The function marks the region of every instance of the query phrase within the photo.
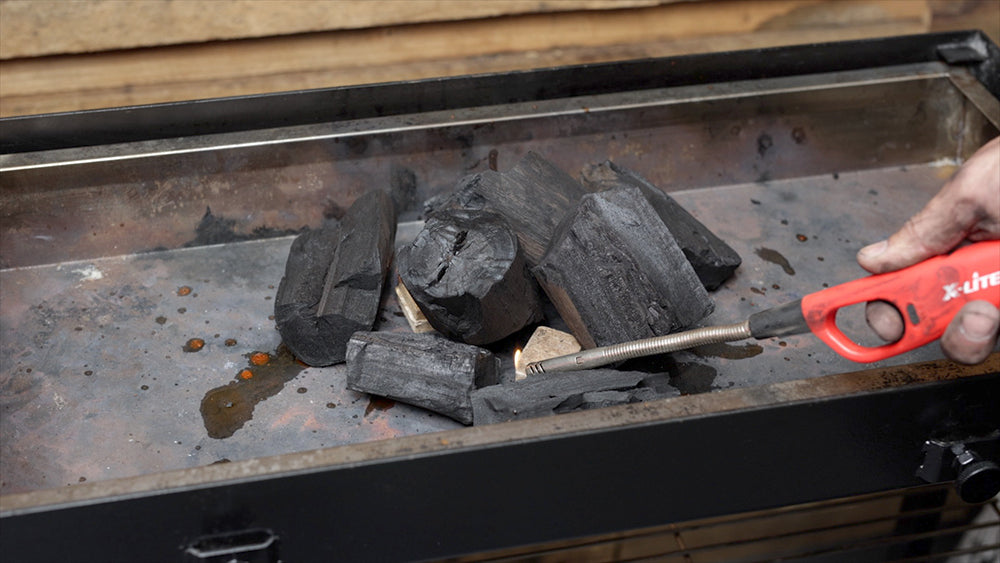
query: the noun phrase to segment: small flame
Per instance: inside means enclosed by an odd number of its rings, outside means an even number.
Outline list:
[[[522,358],[522,352],[520,348],[516,348],[514,352],[514,363],[516,375],[515,380],[520,380],[525,378],[526,374],[524,362]]]

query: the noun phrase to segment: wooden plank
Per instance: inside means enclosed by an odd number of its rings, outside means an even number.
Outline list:
[[[348,30],[79,55],[0,61],[0,117],[247,94],[513,70],[570,64],[752,48],[922,32],[928,29],[930,14],[926,0],[807,0],[799,3],[776,0],[721,0],[708,2],[680,3],[633,9],[538,14],[370,29]]]
[[[658,5],[679,0],[562,0],[555,2],[540,0],[501,0],[479,1],[457,0],[229,0],[221,2],[217,0],[95,0],[71,2],[64,0],[5,0],[0,7],[0,58],[11,58],[80,53],[220,40],[229,40],[334,30],[366,28],[437,21],[449,21],[547,12],[618,9]]]

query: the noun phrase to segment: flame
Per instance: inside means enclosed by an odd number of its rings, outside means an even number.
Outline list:
[[[514,352],[514,364],[516,376],[515,379],[518,380],[523,379],[526,375],[525,367],[526,367],[522,358],[522,352],[520,348],[516,348]]]

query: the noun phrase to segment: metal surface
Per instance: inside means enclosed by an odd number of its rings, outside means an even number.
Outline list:
[[[574,174],[582,165],[610,158],[639,172],[666,190],[742,255],[745,263],[715,295],[716,311],[704,324],[724,324],[862,274],[853,257],[857,248],[892,232],[938,190],[960,161],[1000,130],[999,88],[982,74],[996,57],[959,67],[937,62],[938,35],[920,39],[769,51],[769,60],[751,64],[761,53],[717,58],[722,70],[698,66],[709,59],[670,59],[583,70],[576,89],[571,68],[545,92],[546,71],[522,74],[505,97],[494,76],[339,90],[334,94],[358,107],[329,109],[338,120],[262,116],[255,130],[251,113],[227,127],[214,120],[143,131],[143,125],[227,107],[235,114],[270,102],[295,103],[296,94],[15,120],[2,127],[55,150],[0,155],[0,510],[3,553],[44,560],[66,554],[128,560],[150,552],[168,555],[207,534],[256,528],[275,530],[284,557],[360,560],[437,557],[913,485],[922,443],[945,430],[1000,427],[1000,355],[974,368],[951,365],[932,345],[861,371],[808,335],[682,352],[636,367],[669,373],[686,397],[482,428],[461,428],[446,418],[346,391],[343,368],[305,368],[282,354],[270,314],[291,237],[280,235],[340,214],[361,192],[416,178],[412,207],[402,213],[400,244],[419,229],[420,200],[449,191],[461,175],[486,169],[493,154],[503,170],[532,149]],[[198,406],[209,391],[240,380],[257,351],[273,359],[250,419],[230,439],[208,439]],[[389,290],[378,328],[408,331]],[[622,68],[633,70],[614,86],[595,86]],[[864,326],[859,310],[844,320],[849,333]],[[888,45],[898,50],[859,60],[858,55]],[[499,348],[507,363],[518,336]],[[301,93],[312,105],[329,93]],[[53,144],[62,125],[69,141]],[[566,464],[585,452],[588,463]],[[119,130],[137,116],[133,132]]]
[[[207,393],[237,379],[254,351],[279,356],[280,338],[271,319],[274,296],[291,240],[285,237],[3,270],[0,274],[4,399],[0,447],[4,493],[63,486],[230,460],[244,459],[456,428],[452,420],[401,404],[392,407],[346,389],[344,367],[306,368],[291,363],[276,379],[273,395],[256,404],[250,421],[227,440],[209,439],[199,408]],[[703,322],[707,325],[737,322],[753,313],[863,274],[853,258],[857,247],[887,235],[887,223],[897,225],[923,205],[953,168],[920,165],[896,168],[730,186],[675,193],[676,198],[746,258],[734,277],[713,295],[717,311]],[[689,394],[854,371],[857,367],[808,334],[745,344],[705,347],[656,358],[644,369],[673,372],[675,384]],[[387,292],[377,329],[409,331],[393,293]],[[934,344],[876,365],[896,365],[942,357]],[[846,331],[860,332],[864,320],[860,312],[845,319]],[[764,247],[788,261],[784,267],[758,255]],[[206,346],[196,353],[183,350],[191,338],[203,339]],[[512,365],[512,342],[502,354]],[[188,295],[177,295],[181,287],[192,288]]]

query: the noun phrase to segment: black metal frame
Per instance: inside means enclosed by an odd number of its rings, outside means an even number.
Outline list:
[[[93,560],[106,561],[177,560],[188,546],[206,534],[261,528],[275,532],[283,560],[413,560],[445,557],[919,485],[915,472],[922,461],[924,441],[935,436],[978,435],[1000,427],[1000,375],[995,362],[980,375],[906,383],[906,368],[897,368],[901,379],[881,389],[696,416],[653,419],[617,427],[502,440],[483,445],[414,452],[398,449],[393,454],[358,462],[129,493],[5,510],[0,521],[0,558],[11,561]],[[495,75],[455,78],[7,119],[0,122],[2,152],[19,152],[222,132],[653,87],[782,76],[938,60],[945,55],[962,58],[989,91],[1000,98],[999,50],[979,32],[960,32],[626,62]]]
[[[179,559],[182,549],[204,534],[256,528],[270,529],[278,537],[283,560],[399,561],[438,558],[551,541],[919,485],[914,473],[921,461],[924,440],[939,433],[1000,427],[1000,372],[986,375],[719,415],[661,421],[645,425],[386,460],[217,485],[126,496],[6,517],[2,522],[2,557],[11,561],[131,561]]]

